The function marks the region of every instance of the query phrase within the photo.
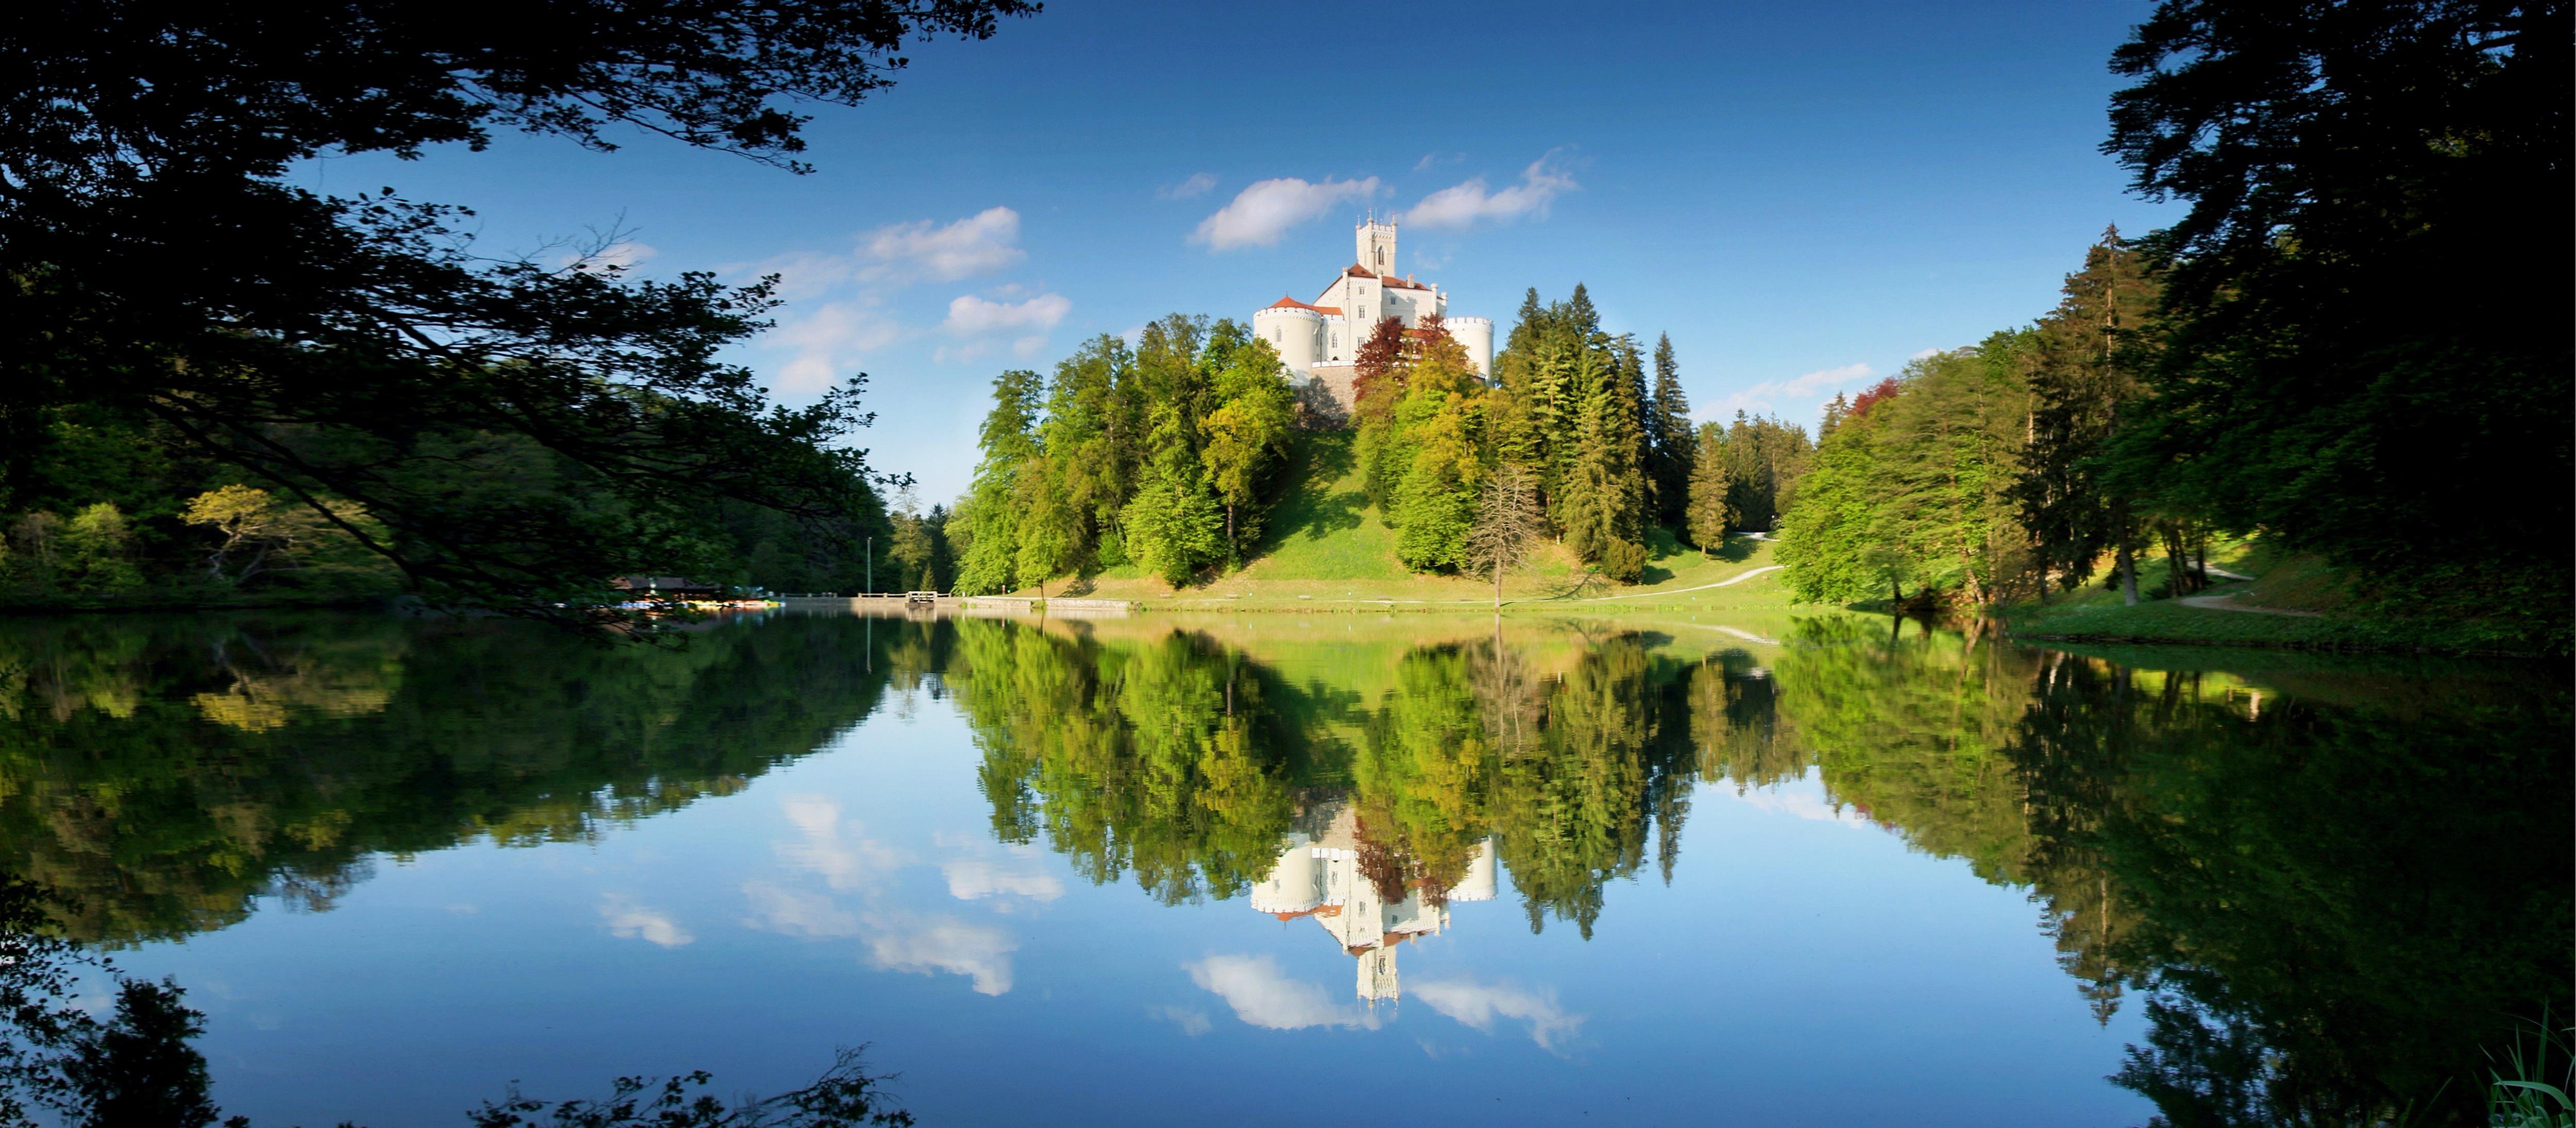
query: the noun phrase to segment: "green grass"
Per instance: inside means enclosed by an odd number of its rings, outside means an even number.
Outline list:
[[[2151,598],[2129,607],[2119,591],[2104,588],[2098,579],[2077,592],[2054,595],[2045,603],[2027,602],[2000,608],[1998,613],[2014,636],[2055,641],[2277,647],[2330,650],[2508,654],[2528,651],[2528,644],[2514,628],[2476,620],[2402,620],[2351,613],[2343,581],[2317,557],[2285,554],[2259,542],[2244,542],[2211,553],[2211,564],[2256,577],[2252,582],[2220,582],[2198,595],[2228,597],[2240,605],[2313,613],[2309,615],[2282,615],[2188,605],[2175,600]],[[2139,561],[2138,577],[2141,593],[2152,596],[2165,584],[2167,567],[2161,558]]]
[[[1471,610],[1493,606],[1491,578],[1413,573],[1396,556],[1396,534],[1366,500],[1349,431],[1301,435],[1285,491],[1267,515],[1262,547],[1242,569],[1175,590],[1131,565],[1049,583],[1047,592],[1058,596],[1123,599],[1160,610]],[[1720,552],[1704,555],[1657,529],[1651,537],[1649,561],[1638,585],[1618,585],[1603,581],[1557,544],[1542,545],[1526,566],[1506,574],[1502,597],[1513,610],[1558,609],[1621,614],[1636,610],[1786,604],[1773,572],[1721,590],[1691,591],[1770,565],[1768,543],[1736,537]]]

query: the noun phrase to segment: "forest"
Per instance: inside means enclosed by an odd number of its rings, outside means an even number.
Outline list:
[[[1532,538],[1548,536],[1605,578],[1628,583],[1643,570],[1656,530],[1670,529],[1691,544],[1712,548],[1729,530],[1767,529],[1784,507],[1811,446],[1802,427],[1740,416],[1733,424],[1693,426],[1669,338],[1656,342],[1651,370],[1636,338],[1606,332],[1584,286],[1546,305],[1532,289],[1488,380],[1433,317],[1415,328],[1384,318],[1356,354],[1354,409],[1344,418],[1326,398],[1296,386],[1270,346],[1238,322],[1175,314],[1145,327],[1135,345],[1103,335],[1060,364],[1051,379],[1016,370],[996,378],[974,485],[944,522],[945,545],[923,537],[920,560],[951,552],[961,595],[1043,587],[1048,581],[1132,564],[1178,588],[1242,566],[1260,551],[1264,515],[1288,483],[1301,433],[1351,429],[1369,503],[1398,535],[1397,556],[1415,572],[1474,573],[1527,544],[1495,545],[1497,514]]]
[[[2349,589],[2350,609],[2396,621],[2480,620],[2511,646],[2565,652],[2569,647],[2571,366],[2565,277],[2535,284],[2507,261],[2525,239],[2563,247],[2568,223],[2566,53],[2513,47],[2567,36],[2568,10],[2404,5],[2350,20],[2317,9],[2289,17],[2214,4],[2169,4],[2114,55],[2113,70],[2135,82],[2114,96],[2106,151],[2130,171],[2136,192],[2190,205],[2181,221],[2135,241],[2107,231],[2067,279],[2060,304],[2030,326],[1914,363],[1894,382],[1837,407],[1822,424],[1814,465],[1784,523],[1779,558],[1802,599],[1944,602],[1975,608],[2071,590],[2100,573],[2131,602],[2206,586],[2205,548],[2214,537],[2254,535],[2329,563]],[[2161,583],[2141,592],[2140,558],[2162,556]]]

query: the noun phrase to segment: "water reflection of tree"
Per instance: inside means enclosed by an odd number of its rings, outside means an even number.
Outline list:
[[[731,791],[781,761],[810,751],[873,708],[887,675],[865,663],[815,661],[817,654],[854,652],[855,620],[804,618],[698,632],[684,648],[603,648],[502,622],[430,623],[321,615],[18,621],[0,635],[0,865],[44,889],[67,935],[114,944],[184,935],[241,920],[261,894],[320,909],[365,875],[366,858],[439,849],[480,837],[511,844],[585,839],[601,827]]]
[[[949,676],[984,751],[982,778],[998,834],[1012,842],[1044,836],[1094,882],[1129,873],[1164,901],[1239,894],[1266,876],[1297,810],[1316,801],[1350,802],[1357,814],[1360,866],[1390,902],[1416,890],[1435,906],[1491,835],[1537,930],[1552,916],[1590,932],[1601,911],[1603,883],[1635,873],[1650,849],[1670,863],[1696,765],[1680,725],[1664,718],[1678,707],[1674,664],[1651,659],[1646,638],[1631,633],[1599,639],[1565,668],[1542,676],[1527,653],[1495,641],[1420,647],[1398,658],[1392,686],[1370,701],[1310,694],[1205,637],[1175,632],[1145,643],[1110,643],[1013,624],[963,621]],[[1347,744],[1324,729],[1355,719],[1359,738]]]
[[[1238,895],[1265,876],[1292,816],[1292,743],[1271,703],[1280,690],[1275,675],[1202,637],[1177,631],[1143,644],[1110,646],[1013,622],[968,620],[955,623],[957,639],[944,675],[985,753],[979,779],[992,806],[994,831],[1006,842],[1032,842],[1040,832],[1090,880],[1102,884],[1132,872],[1139,884],[1165,903]]]
[[[2084,939],[2101,950],[2097,966],[2148,992],[2149,1044],[2134,1048],[2117,1080],[2151,1097],[2175,1124],[2483,1124],[2487,1052],[2510,1039],[2515,1015],[2569,1014],[2570,895],[2563,850],[2570,836],[2567,697],[2553,690],[2486,700],[2472,695],[2428,716],[2276,698],[2257,715],[2188,674],[2142,675],[2102,662],[2060,659],[2047,668],[2011,753],[2027,778],[2037,865],[2084,874],[2125,907]]]

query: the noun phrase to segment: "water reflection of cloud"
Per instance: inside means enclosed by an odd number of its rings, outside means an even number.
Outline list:
[[[998,930],[943,917],[928,920],[872,921],[869,936],[870,962],[877,968],[927,974],[942,972],[971,976],[976,992],[993,996],[1009,992],[1012,983],[1011,952],[1016,950],[1017,942]]]
[[[802,841],[779,843],[779,855],[790,864],[818,874],[834,889],[849,889],[904,865],[903,852],[857,834],[856,823],[850,824],[851,835],[844,837],[840,803],[830,797],[817,795],[788,795],[781,800],[787,819],[799,829]]]
[[[663,948],[674,948],[692,943],[695,937],[665,913],[637,905],[618,895],[608,895],[600,904],[600,914],[613,935],[624,938],[640,938]]]
[[[1562,1053],[1564,1042],[1580,1028],[1586,1016],[1568,1014],[1560,1006],[1552,989],[1539,993],[1508,984],[1480,984],[1470,979],[1424,981],[1407,987],[1409,992],[1442,1014],[1476,1030],[1490,1032],[1496,1018],[1526,1023],[1533,1042],[1552,1053]]]
[[[1042,902],[1051,901],[1063,895],[1063,885],[1059,879],[1050,874],[1009,869],[984,859],[956,859],[942,865],[951,895],[959,900],[975,900],[998,895],[1014,895]]]
[[[1320,1026],[1376,1028],[1379,1024],[1376,1014],[1353,1007],[1335,1005],[1321,986],[1285,976],[1272,956],[1218,955],[1185,966],[1195,984],[1221,997],[1246,1024],[1272,1029],[1289,1030]]]
[[[745,884],[742,890],[751,903],[755,916],[745,921],[746,925],[791,935],[813,938],[854,936],[859,930],[857,919],[824,896],[781,888],[764,882],[753,881]]]

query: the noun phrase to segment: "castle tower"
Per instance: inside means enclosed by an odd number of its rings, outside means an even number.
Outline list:
[[[1358,265],[1377,275],[1391,275],[1395,272],[1397,229],[1392,221],[1380,222],[1373,214],[1357,226],[1355,236]]]

